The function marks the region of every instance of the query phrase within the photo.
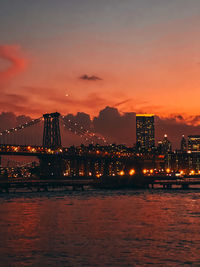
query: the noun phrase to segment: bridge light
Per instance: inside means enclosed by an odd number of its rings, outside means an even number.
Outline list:
[[[170,173],[171,172],[170,168],[167,168],[166,171],[166,173]]]
[[[192,169],[190,172],[190,175],[194,175],[195,173],[194,169],[193,171]]]
[[[143,169],[143,174],[146,174],[147,173],[147,169]]]
[[[129,172],[129,176],[130,174],[131,176],[135,174],[135,170],[133,169],[132,168]]]
[[[119,173],[120,176],[123,176],[125,173],[122,169]]]
[[[154,170],[152,169],[150,169],[150,173],[153,174]]]

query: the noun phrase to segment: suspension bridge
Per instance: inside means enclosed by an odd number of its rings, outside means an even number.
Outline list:
[[[138,167],[137,160],[132,153],[125,154],[110,152],[103,150],[92,150],[81,149],[77,150],[75,147],[69,148],[62,145],[62,139],[64,139],[65,132],[70,132],[82,138],[83,142],[89,145],[99,144],[99,146],[105,146],[109,144],[103,136],[85,128],[84,126],[77,122],[64,116],[57,112],[45,114],[39,118],[26,122],[23,124],[0,132],[0,156],[12,156],[35,157],[39,160],[39,168],[38,172],[39,177],[55,179],[66,177],[89,177],[112,176],[117,175],[122,168],[126,174],[130,173],[131,169],[137,169],[138,172],[142,171]]]
[[[136,187],[153,187],[157,185],[167,189],[178,186],[182,188],[187,188],[191,185],[200,185],[199,179],[182,179],[184,180],[174,179],[171,180],[167,177],[161,177],[160,180],[156,177],[145,177],[142,172],[142,164],[141,159],[132,152],[121,152],[111,149],[105,137],[86,128],[78,122],[61,115],[58,112],[45,114],[34,120],[28,121],[21,125],[0,132],[0,191],[5,191],[16,190],[17,188],[35,190],[39,191],[42,190],[46,191],[51,188],[65,188],[70,186],[74,189],[78,188],[83,190],[85,186],[96,186],[105,188]],[[66,138],[64,135],[69,132],[76,135],[81,138],[84,145],[78,147],[72,146],[70,147],[64,146],[62,141]],[[1,167],[3,160],[7,162],[7,167]],[[19,161],[18,157],[22,157],[29,160]],[[123,179],[119,178],[123,175]],[[134,175],[134,179],[130,178]]]

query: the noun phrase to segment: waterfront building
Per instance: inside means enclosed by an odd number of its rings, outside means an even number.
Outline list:
[[[162,141],[158,141],[158,153],[160,154],[164,154],[168,153],[172,151],[172,145],[170,141],[168,140],[167,135],[168,134],[165,134],[163,139]]]
[[[181,150],[182,152],[186,152],[187,150],[187,143],[185,138],[183,134],[182,136],[181,143]]]
[[[155,139],[154,120],[154,114],[136,114],[136,137],[137,149],[141,152],[151,152],[155,146]]]
[[[188,138],[188,151],[195,152],[196,152],[200,151],[200,135],[189,135]]]
[[[168,168],[176,172],[184,171],[185,175],[186,174],[190,173],[191,170],[193,170],[197,173],[199,173],[200,169],[200,153],[198,152],[193,152],[187,153],[189,152],[175,151],[177,152],[173,152],[166,154],[165,159],[165,168]]]

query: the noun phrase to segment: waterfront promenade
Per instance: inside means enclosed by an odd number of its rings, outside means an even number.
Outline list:
[[[84,190],[89,188],[108,189],[171,189],[200,189],[200,178],[192,178],[188,177],[186,178],[170,179],[167,177],[160,178],[154,177],[140,177],[133,179],[128,179],[128,177],[122,178],[119,176],[111,180],[110,177],[104,177],[100,179],[88,177],[78,177],[66,179],[4,179],[0,180],[0,193],[19,192],[25,190],[31,192],[53,191],[56,190]]]

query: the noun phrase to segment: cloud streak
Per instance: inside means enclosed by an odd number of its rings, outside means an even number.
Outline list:
[[[115,104],[113,107],[118,107],[124,104],[126,104],[126,103],[131,101],[133,99],[129,99],[122,101]]]
[[[23,56],[22,58],[20,46],[16,45],[0,45],[0,59],[2,59],[4,61],[9,63],[9,66],[4,68],[1,72],[0,70],[0,85],[8,81],[19,73],[25,70],[27,66],[27,61]]]

